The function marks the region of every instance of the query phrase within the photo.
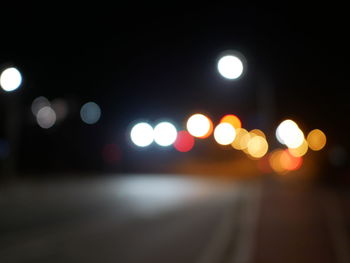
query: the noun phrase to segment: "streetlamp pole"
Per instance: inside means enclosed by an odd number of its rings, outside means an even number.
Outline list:
[[[16,177],[18,151],[19,143],[20,125],[21,107],[19,94],[15,94],[15,91],[21,86],[22,82],[22,77],[21,73],[17,69],[13,67],[9,67],[2,71],[0,75],[0,86],[5,93],[8,93],[3,97],[5,100],[5,114],[6,118],[5,123],[5,135],[8,142],[9,147],[9,151],[7,155],[3,166],[2,177],[7,179]]]

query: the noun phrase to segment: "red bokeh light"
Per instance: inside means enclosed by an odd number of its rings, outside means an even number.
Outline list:
[[[186,131],[179,131],[177,137],[177,138],[173,145],[175,149],[181,152],[186,152],[190,151],[193,147],[195,142],[194,137],[191,135]]]
[[[280,160],[282,164],[283,167],[287,170],[291,171],[300,169],[302,165],[303,161],[302,157],[296,157],[290,154],[290,153],[286,148],[281,155]]]

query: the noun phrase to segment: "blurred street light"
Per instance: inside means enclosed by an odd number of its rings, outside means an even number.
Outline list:
[[[236,136],[236,132],[234,127],[231,124],[227,123],[224,122],[217,125],[214,131],[214,138],[218,144],[224,145],[228,145],[232,143],[234,140]]]
[[[2,174],[9,178],[15,176],[16,172],[17,164],[16,164],[18,152],[20,131],[21,119],[21,108],[20,98],[19,94],[7,94],[4,105],[5,105],[5,138],[8,143],[8,153],[6,159],[4,163]],[[14,67],[10,67],[3,70],[0,75],[0,86],[6,93],[10,93],[16,90],[21,86],[22,82],[22,76],[18,69]]]
[[[144,122],[138,123],[132,127],[130,134],[130,137],[132,141],[136,146],[141,147],[145,147],[150,145],[154,140],[154,131],[151,125],[147,123]]]
[[[244,64],[241,58],[237,55],[233,53],[231,54],[227,54],[221,57],[218,61],[217,68],[219,72],[224,78],[232,80],[237,79],[241,76],[244,70]]]
[[[39,126],[44,129],[48,129],[52,127],[56,122],[56,114],[54,110],[49,106],[45,106],[39,110],[36,116],[36,119]]]
[[[94,124],[100,119],[101,115],[101,110],[99,106],[99,105],[94,102],[87,102],[81,107],[80,114],[82,121],[87,124]]]
[[[188,131],[192,136],[203,139],[206,138],[211,135],[213,129],[213,125],[211,120],[209,118],[202,114],[194,114],[187,120],[186,127]]]
[[[168,122],[162,122],[155,126],[154,131],[154,139],[157,144],[164,147],[172,145],[176,140],[177,136],[177,131],[174,125]]]
[[[22,77],[20,72],[16,68],[12,67],[11,67],[9,68],[8,68],[3,71],[2,72],[0,76],[0,85],[3,90],[7,92],[10,92],[15,90],[20,87],[20,86],[22,82]]]

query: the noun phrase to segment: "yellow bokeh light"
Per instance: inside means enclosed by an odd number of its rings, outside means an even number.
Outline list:
[[[250,139],[250,137],[249,133],[246,129],[242,128],[238,129],[236,129],[236,136],[235,140],[231,144],[234,149],[238,150],[242,150],[247,148],[248,147],[248,143]]]
[[[284,174],[288,172],[287,168],[286,170],[285,168],[281,161],[281,157],[284,151],[285,150],[279,149],[277,149],[270,154],[269,159],[269,163],[271,167],[276,173],[280,174]]]
[[[307,153],[308,149],[308,144],[306,140],[304,140],[302,144],[299,147],[295,148],[289,148],[288,150],[292,156],[296,157],[300,157],[305,155]]]
[[[310,131],[307,137],[307,141],[309,145],[310,148],[315,151],[319,151],[320,150],[325,146],[326,142],[326,136],[322,131],[318,129],[313,129],[315,130]]]
[[[221,123],[217,125],[214,131],[214,137],[217,143],[221,144],[222,145],[227,145],[231,144],[234,140],[236,136],[236,132],[234,127],[231,124],[227,123]]]
[[[254,129],[249,132],[250,133],[252,137],[257,136],[264,137],[262,138],[266,139],[266,136],[262,130],[258,129]]]
[[[268,149],[268,144],[265,138],[262,137],[257,135],[250,139],[248,143],[248,149],[247,147],[248,152],[252,157],[256,158],[260,158],[264,156],[267,153]]]
[[[212,122],[209,118],[202,114],[193,114],[188,120],[186,126],[189,133],[193,136],[199,138],[205,138],[209,136],[212,132],[213,130],[213,126]]]
[[[240,119],[235,115],[231,114],[227,114],[229,115],[225,115],[220,121],[220,123],[228,123],[232,125],[235,129],[242,128],[242,124]]]
[[[248,143],[250,139],[250,137],[249,133],[246,129],[242,128],[238,128],[240,129],[236,129],[236,137],[232,144],[231,144],[234,149],[241,150],[245,149],[248,147]]]

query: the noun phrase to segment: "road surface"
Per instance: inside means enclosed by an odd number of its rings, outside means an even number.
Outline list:
[[[158,174],[131,174],[100,177],[61,179],[46,181],[24,181],[1,187],[0,198],[0,263],[25,262],[98,262],[155,263],[159,262],[176,263],[281,263],[350,263],[350,211],[350,195],[346,188],[340,191],[295,181],[284,181],[275,176],[262,178],[258,180],[226,181],[180,175]]]
[[[249,262],[253,243],[253,235],[256,223],[260,188],[257,183],[229,182],[175,175],[120,175],[96,178],[54,180],[45,182],[27,181],[1,188],[0,205],[1,210],[0,221],[0,263],[21,262],[136,262],[198,263],[231,262]]]

